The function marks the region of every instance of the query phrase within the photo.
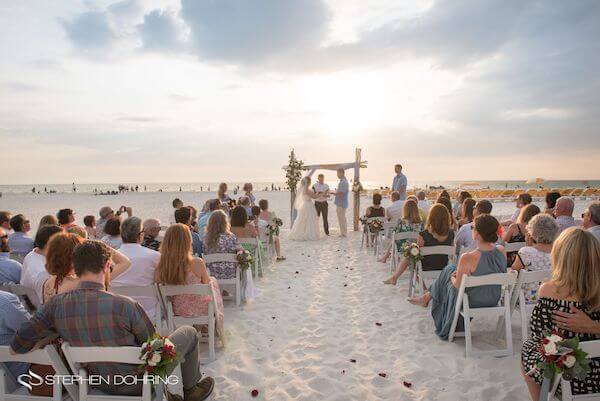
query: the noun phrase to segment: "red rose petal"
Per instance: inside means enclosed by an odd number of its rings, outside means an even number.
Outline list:
[[[408,388],[411,388],[412,387],[412,383],[408,381],[403,381],[403,385]]]
[[[351,364],[352,363],[356,363],[357,362],[356,359],[350,359]]]
[[[378,375],[383,378],[386,378],[387,376],[387,374],[385,373],[379,373]]]
[[[253,389],[251,392],[251,396],[253,397],[257,397],[259,393],[257,389]]]
[[[380,326],[382,326],[382,323],[378,322],[376,322],[375,325]]]

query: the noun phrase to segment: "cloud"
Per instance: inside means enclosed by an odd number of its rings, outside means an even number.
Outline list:
[[[78,49],[83,50],[109,49],[116,38],[111,26],[108,13],[104,11],[88,11],[77,15],[69,20],[61,20],[61,24],[68,38]]]
[[[143,50],[152,51],[173,52],[180,51],[184,45],[184,29],[173,13],[165,10],[154,10],[144,16],[143,23],[138,26],[142,41]]]
[[[5,82],[0,84],[0,91],[18,93],[25,93],[38,92],[42,89],[39,86],[21,82]]]

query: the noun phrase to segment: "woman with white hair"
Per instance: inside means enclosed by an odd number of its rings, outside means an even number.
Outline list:
[[[559,228],[554,218],[547,214],[538,214],[531,219],[526,227],[526,241],[528,245],[520,249],[512,265],[513,270],[525,269],[531,271],[545,271],[551,269],[551,253],[554,241],[559,233]],[[529,284],[525,296],[527,303],[535,303],[537,299],[538,284]]]

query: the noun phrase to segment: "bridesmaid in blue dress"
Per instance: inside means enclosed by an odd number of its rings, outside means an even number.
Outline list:
[[[499,222],[492,215],[479,215],[474,221],[473,237],[478,247],[473,251],[462,255],[458,266],[450,264],[444,268],[438,278],[424,295],[409,299],[410,303],[426,307],[432,302],[431,312],[436,328],[436,334],[443,340],[447,340],[451,325],[453,320],[456,301],[463,275],[481,276],[489,274],[506,272],[506,254],[502,246],[497,246]],[[466,290],[471,308],[497,306],[501,296],[501,285],[489,285],[470,288]],[[458,322],[457,331],[462,331],[462,320]]]

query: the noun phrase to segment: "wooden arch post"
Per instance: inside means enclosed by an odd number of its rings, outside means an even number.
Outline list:
[[[354,202],[353,203],[353,230],[358,232],[359,228],[360,200],[360,191],[353,191]],[[355,185],[358,189],[360,186],[360,179],[361,157],[361,149],[357,148],[355,151],[355,158],[354,177],[353,188]]]

